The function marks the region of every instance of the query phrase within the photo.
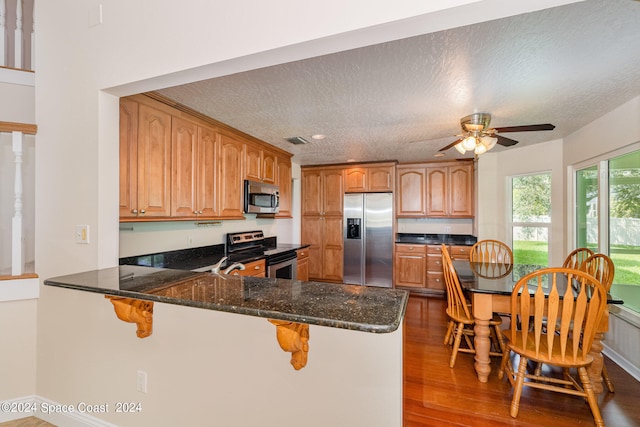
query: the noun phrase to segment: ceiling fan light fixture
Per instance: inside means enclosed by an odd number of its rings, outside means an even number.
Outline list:
[[[480,140],[481,144],[485,147],[487,151],[491,150],[496,144],[498,139],[494,137],[486,136],[480,138]]]
[[[477,143],[477,139],[473,136],[468,136],[468,137],[464,139],[461,143],[462,147],[467,151],[475,150],[473,149],[475,148]]]
[[[484,153],[488,150],[486,146],[484,144],[480,143],[478,143],[475,147],[474,151],[475,155],[479,155]]]
[[[462,143],[462,142],[459,143],[454,146],[454,147],[459,153],[464,155],[466,152],[465,148],[463,148]]]

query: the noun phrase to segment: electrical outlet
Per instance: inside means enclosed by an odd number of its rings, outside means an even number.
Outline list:
[[[136,382],[137,391],[143,393],[147,393],[147,374],[145,371],[139,370],[137,372],[137,384]]]
[[[84,244],[88,244],[89,242],[89,225],[76,225],[75,229],[76,239],[75,238],[76,243]]]
[[[445,226],[444,229],[444,233],[446,234],[450,234],[451,232],[451,227],[449,226]]]
[[[188,235],[190,236],[187,236],[187,245],[188,247],[192,247],[193,245],[193,240],[192,236]]]

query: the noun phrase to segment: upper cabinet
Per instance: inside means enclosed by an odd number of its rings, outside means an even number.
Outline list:
[[[272,151],[250,143],[246,143],[245,160],[246,169],[245,174],[245,179],[250,180],[273,184],[275,183],[277,178],[276,157],[276,153]]]
[[[282,217],[291,217],[291,155],[280,149],[264,144],[236,130],[174,103],[170,105],[158,95],[136,95],[120,99],[120,221],[144,221],[202,219],[243,219],[243,179],[251,179],[283,186],[281,197]]]
[[[120,218],[136,219],[159,217],[167,217],[170,213],[171,148],[171,115],[159,109],[133,102],[123,102],[120,107],[120,118],[122,125],[120,129],[120,162],[122,166],[120,170]]]
[[[381,164],[355,165],[344,169],[344,190],[346,193],[355,192],[394,192],[395,168],[395,163],[379,163]]]
[[[437,218],[472,218],[474,214],[474,170],[473,162],[467,161],[458,161],[454,162],[440,162],[398,165],[397,174],[398,190],[396,200],[396,207],[397,217],[402,218],[430,217]]]

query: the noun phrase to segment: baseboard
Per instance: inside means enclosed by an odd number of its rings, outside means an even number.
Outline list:
[[[604,347],[602,353],[611,360],[640,382],[640,369],[621,355],[611,348],[607,346],[605,342],[602,343]]]
[[[65,407],[61,404],[38,396],[27,396],[19,398],[7,400],[0,402],[0,422],[12,421],[27,417],[34,416],[57,426],[72,427],[117,427],[117,426],[97,418],[91,415],[75,405],[72,411],[69,406]]]

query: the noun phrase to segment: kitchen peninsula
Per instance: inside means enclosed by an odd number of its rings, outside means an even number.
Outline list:
[[[396,331],[402,322],[408,298],[408,292],[399,290],[271,278],[248,277],[127,265],[69,275],[44,280],[45,285],[103,294],[112,301],[119,319],[138,324],[138,337],[143,338],[152,334],[153,302],[158,302],[247,315],[266,318],[278,328],[278,339],[283,350],[293,352],[291,363],[296,370],[306,366],[309,333],[308,328],[309,324],[372,333],[388,333]],[[292,335],[297,344],[285,344],[281,335]],[[292,346],[305,346],[303,358]]]

